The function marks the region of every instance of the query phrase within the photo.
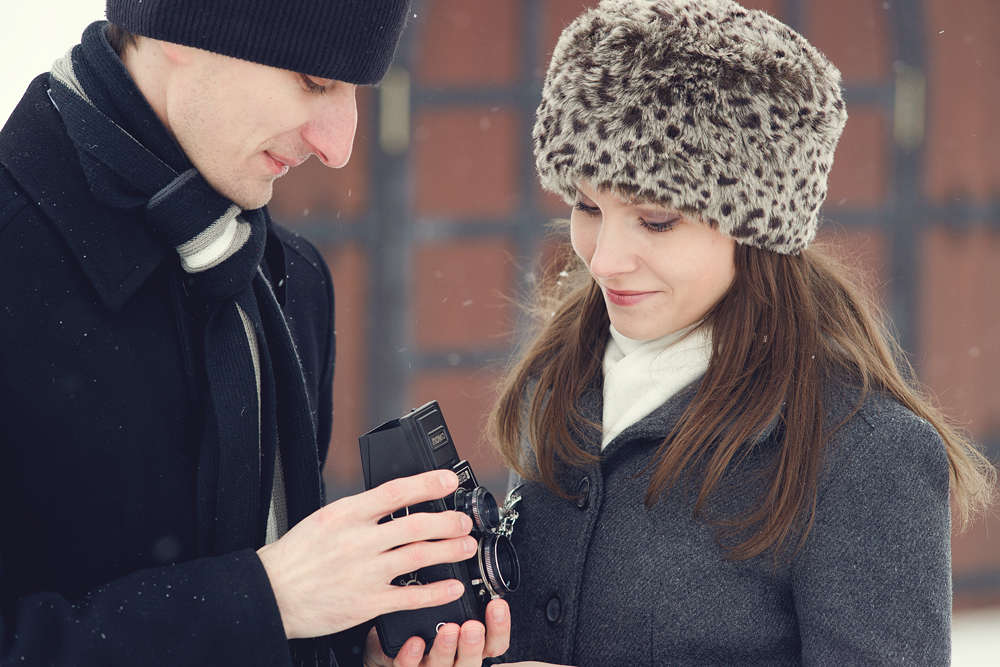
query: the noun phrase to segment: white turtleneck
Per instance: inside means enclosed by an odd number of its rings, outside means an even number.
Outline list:
[[[624,337],[612,325],[603,363],[604,381],[604,396],[602,448],[607,446],[621,431],[642,419],[704,373],[707,369],[711,350],[711,334],[704,326],[692,331],[690,327],[652,341],[637,341]]]

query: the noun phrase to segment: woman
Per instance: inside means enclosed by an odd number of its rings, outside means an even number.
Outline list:
[[[534,128],[536,162],[543,186],[571,203],[571,261],[541,294],[539,331],[504,379],[490,426],[506,463],[523,479],[513,537],[522,565],[523,585],[509,597],[512,623],[509,658],[586,666],[630,664],[947,664],[950,658],[950,492],[963,518],[989,500],[991,467],[960,431],[924,398],[874,309],[840,263],[812,246],[835,146],[847,118],[837,69],[799,35],[763,12],[747,10],[728,0],[605,0],[567,27],[554,50]]]

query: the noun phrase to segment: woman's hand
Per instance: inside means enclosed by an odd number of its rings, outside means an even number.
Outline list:
[[[425,643],[420,637],[413,637],[406,641],[393,661],[382,652],[376,630],[372,629],[368,635],[365,660],[370,667],[480,667],[484,658],[499,656],[507,650],[509,643],[510,624],[509,609],[505,601],[498,599],[490,602],[487,607],[485,627],[477,621],[469,621],[460,626],[456,624],[447,624],[439,631],[429,652],[424,655]]]

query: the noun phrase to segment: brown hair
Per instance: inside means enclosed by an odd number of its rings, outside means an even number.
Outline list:
[[[914,413],[930,422],[946,443],[953,495],[964,520],[990,502],[995,471],[966,435],[932,403],[915,382],[913,372],[854,271],[818,244],[794,256],[737,244],[733,285],[702,322],[712,330],[713,346],[708,369],[693,400],[655,454],[645,504],[649,506],[680,481],[690,482],[695,468],[701,481],[694,513],[699,516],[744,446],[776,418],[781,418],[782,440],[760,498],[744,515],[711,519],[731,559],[747,559],[773,548],[776,558],[794,543],[799,549],[807,536],[815,511],[819,472],[828,438],[861,407],[868,390],[884,391]],[[545,282],[534,302],[539,332],[500,381],[500,398],[490,419],[491,434],[506,464],[523,477],[542,481],[561,497],[572,497],[555,482],[559,463],[581,467],[599,459],[573,442],[573,435],[601,425],[586,423],[576,407],[582,392],[600,377],[609,324],[602,293],[572,249],[564,249],[565,271]],[[854,411],[839,424],[824,424],[823,392],[831,380],[851,385],[859,391]],[[521,443],[526,438],[535,454],[529,458]]]
[[[115,23],[109,23],[106,29],[106,37],[109,44],[116,53],[121,61],[125,61],[127,50],[137,48],[137,42],[136,36]]]

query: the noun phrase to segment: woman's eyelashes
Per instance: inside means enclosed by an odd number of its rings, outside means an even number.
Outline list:
[[[645,220],[640,217],[640,225],[646,229],[653,232],[666,232],[672,230],[680,219],[680,216],[676,216],[666,221],[660,222],[654,222]]]
[[[637,218],[639,225],[645,229],[655,233],[671,231],[677,223],[681,220],[682,216],[675,214],[658,214],[654,213],[645,216],[641,215]],[[601,211],[599,207],[586,204],[581,200],[576,200],[573,206],[573,209],[591,217],[595,217],[601,215]]]

